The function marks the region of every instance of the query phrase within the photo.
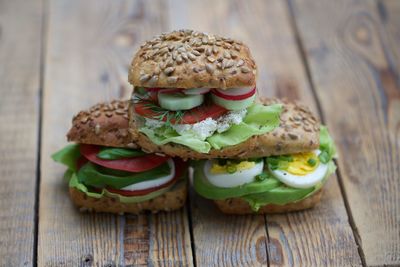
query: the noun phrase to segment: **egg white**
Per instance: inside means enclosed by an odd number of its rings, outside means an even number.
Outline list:
[[[204,173],[208,181],[212,184],[218,187],[227,188],[239,186],[244,184],[249,183],[254,181],[256,176],[262,173],[264,166],[264,162],[262,161],[255,163],[255,166],[250,169],[241,170],[236,172],[232,174],[227,173],[219,174],[212,174],[210,170],[211,170],[212,166],[212,160],[207,160],[204,166]]]
[[[152,180],[145,181],[137,183],[121,188],[121,190],[134,191],[139,190],[143,190],[160,186],[172,180],[175,176],[175,165],[172,159],[169,159],[167,162],[169,166],[171,171],[168,175]]]
[[[286,171],[277,169],[278,170],[270,170],[274,177],[275,177],[283,183],[289,186],[296,188],[309,188],[317,184],[322,181],[326,174],[328,170],[328,165],[320,162],[317,168],[311,173],[304,175],[294,175]],[[321,152],[317,150],[313,152],[318,156]]]

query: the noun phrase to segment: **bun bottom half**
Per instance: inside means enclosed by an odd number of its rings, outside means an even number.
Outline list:
[[[135,114],[132,102],[129,109],[130,125],[129,132],[133,141],[147,153],[162,153],[174,157],[179,157],[185,160],[188,159],[198,160],[203,159],[226,158],[237,158],[242,159],[264,157],[275,155],[293,154],[307,151],[311,151],[319,148],[320,124],[319,122],[309,109],[303,106],[291,103],[279,101],[275,99],[261,99],[260,103],[264,105],[270,105],[276,103],[283,103],[283,110],[280,117],[281,125],[272,131],[264,134],[252,136],[245,141],[235,145],[225,147],[221,149],[212,149],[207,153],[198,152],[186,146],[172,142],[162,145],[157,145],[146,135],[140,132],[140,121],[136,118],[141,116]]]
[[[95,198],[87,196],[85,193],[75,188],[70,187],[69,190],[70,197],[72,201],[82,212],[86,211],[93,212],[103,212],[121,214],[125,213],[138,214],[148,211],[155,213],[162,211],[170,211],[177,210],[183,207],[185,203],[187,195],[187,181],[182,181],[177,184],[169,191],[155,198],[146,201],[135,203],[123,203],[112,197],[105,196],[101,198]]]
[[[320,202],[322,194],[322,190],[319,191],[309,197],[297,202],[287,204],[283,205],[270,204],[263,206],[256,212],[253,211],[248,203],[244,200],[240,198],[232,198],[221,200],[214,200],[214,202],[220,210],[222,212],[226,214],[242,215],[247,214],[266,214],[283,213],[295,211],[299,211],[311,208]]]

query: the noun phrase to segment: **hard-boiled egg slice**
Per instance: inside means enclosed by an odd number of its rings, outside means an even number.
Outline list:
[[[303,175],[295,175],[285,170],[279,170],[281,169],[273,170],[269,171],[279,180],[283,183],[289,186],[296,188],[309,188],[317,184],[322,181],[326,174],[328,169],[328,165],[321,162],[320,161],[318,166],[313,172]],[[321,152],[318,150],[313,152],[318,156]],[[290,165],[290,161],[288,164]]]
[[[172,180],[175,176],[175,165],[172,159],[169,159],[167,162],[170,168],[171,172],[167,175],[153,180],[149,180],[137,183],[121,188],[121,190],[134,191],[147,189],[157,187],[167,183]]]
[[[211,169],[213,164],[213,160],[207,160],[204,166],[204,172],[206,177],[210,183],[218,187],[228,188],[233,187],[239,186],[244,184],[252,182],[255,180],[255,176],[259,175],[263,171],[264,163],[263,161],[255,162],[255,165],[251,168],[239,170],[233,173],[227,173],[229,172],[224,173],[212,174]]]

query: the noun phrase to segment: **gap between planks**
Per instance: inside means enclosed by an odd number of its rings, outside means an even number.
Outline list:
[[[40,60],[39,81],[38,110],[39,110],[38,123],[37,157],[36,172],[35,196],[34,215],[34,235],[33,258],[33,266],[38,266],[38,250],[39,228],[39,216],[40,198],[41,164],[41,160],[42,130],[43,108],[43,93],[45,74],[45,58],[47,34],[48,12],[48,0],[42,0],[41,32],[40,49]]]

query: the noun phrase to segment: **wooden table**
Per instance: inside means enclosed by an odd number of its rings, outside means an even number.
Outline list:
[[[155,1],[70,1],[14,1],[0,0],[0,243],[0,266],[135,266],[139,265],[198,266],[323,266],[327,265],[350,266],[400,266],[400,1],[392,0],[373,1],[369,0],[313,1],[309,0],[233,1]],[[261,216],[224,216],[208,201],[192,192],[184,210],[170,213],[119,216],[103,214],[81,214],[69,202],[66,185],[62,180],[63,167],[50,160],[50,154],[66,144],[65,134],[71,123],[72,114],[97,102],[127,97],[132,89],[127,82],[127,70],[133,53],[143,41],[161,32],[181,28],[191,28],[241,39],[250,46],[259,68],[258,88],[262,95],[283,97],[307,103],[328,126],[339,147],[338,172],[328,181],[322,203],[312,210],[290,214]]]

